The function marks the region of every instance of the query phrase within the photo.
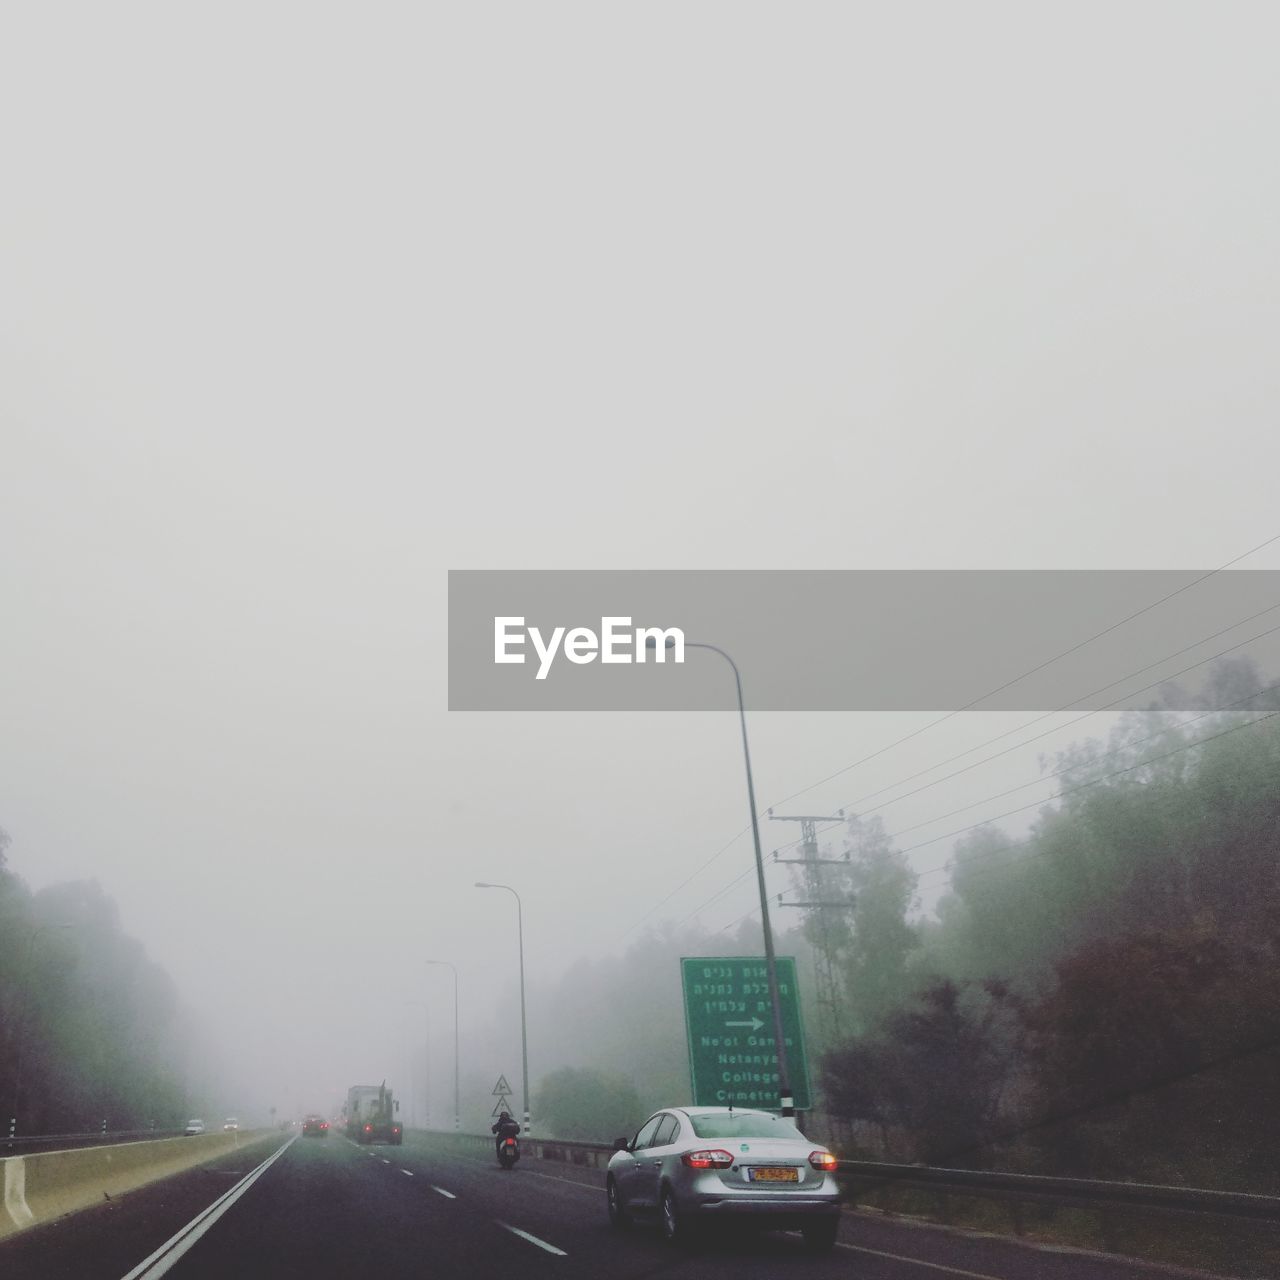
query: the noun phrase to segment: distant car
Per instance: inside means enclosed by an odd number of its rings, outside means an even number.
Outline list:
[[[206,1132],[206,1127],[204,1121],[198,1118],[193,1118],[188,1121],[183,1135],[188,1136],[202,1134]]]
[[[303,1135],[327,1136],[329,1128],[329,1122],[320,1115],[309,1115],[303,1120],[302,1131]]]
[[[238,1119],[234,1117],[227,1117],[222,1127],[225,1132],[238,1131],[239,1127]]]
[[[827,1148],[803,1136],[791,1121],[766,1112],[723,1107],[677,1107],[655,1113],[630,1140],[618,1139],[608,1169],[606,1182],[608,1217],[614,1228],[626,1228],[634,1218],[656,1218],[666,1239],[674,1243],[690,1241],[707,1223],[731,1220],[766,1230],[801,1230],[807,1251],[822,1254],[835,1246],[839,1222],[840,1194],[834,1177],[837,1159]]]

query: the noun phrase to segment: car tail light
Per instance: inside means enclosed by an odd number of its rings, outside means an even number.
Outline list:
[[[829,1151],[815,1150],[808,1157],[810,1165],[816,1169],[834,1172],[838,1164],[837,1157]]]
[[[696,1169],[719,1168],[729,1168],[733,1163],[733,1156],[726,1151],[717,1149],[709,1149],[685,1153],[681,1157],[682,1163],[688,1167]]]
[[[364,1128],[364,1132],[372,1132],[372,1126],[367,1124]]]

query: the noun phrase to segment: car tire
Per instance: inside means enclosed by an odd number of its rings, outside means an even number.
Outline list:
[[[680,1208],[675,1196],[670,1187],[664,1187],[660,1199],[659,1218],[663,1235],[669,1244],[682,1248],[688,1248],[694,1245],[698,1235],[694,1224]]]
[[[630,1228],[632,1221],[622,1202],[620,1191],[614,1178],[609,1175],[606,1185],[608,1218],[611,1226],[616,1230],[623,1231]]]
[[[805,1251],[813,1255],[825,1254],[831,1251],[836,1244],[840,1218],[834,1214],[805,1224],[802,1228]]]

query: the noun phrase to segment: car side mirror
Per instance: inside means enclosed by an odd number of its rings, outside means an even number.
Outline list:
[[[612,1148],[616,1151],[630,1151],[630,1144],[626,1138],[619,1137],[614,1139]]]

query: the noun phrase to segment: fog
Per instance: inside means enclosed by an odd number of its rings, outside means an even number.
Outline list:
[[[6,16],[0,46],[0,108],[9,124],[0,219],[0,824],[12,837],[8,866],[33,889],[93,878],[118,905],[122,926],[173,979],[191,1034],[193,1098],[247,1117],[332,1109],[350,1084],[388,1080],[423,1115],[422,1026],[431,1019],[432,1120],[452,1123],[452,986],[443,959],[459,969],[462,1069],[475,1106],[501,1072],[520,1090],[515,903],[475,881],[511,884],[523,900],[533,1080],[573,1060],[592,1029],[550,1022],[553,989],[572,965],[618,956],[650,926],[688,921],[718,932],[752,908],[751,879],[702,907],[750,863],[744,836],[669,902],[662,901],[748,822],[740,743],[731,714],[448,713],[445,574],[452,568],[1217,568],[1275,535],[1277,219],[1275,17],[1266,7],[1085,6],[1051,19],[1018,6],[703,6],[613,13],[594,7],[277,6],[193,14],[164,6],[33,8]],[[749,718],[758,800],[789,797],[938,717],[768,713]],[[806,793],[789,811],[826,813],[1030,718],[966,713]],[[884,819],[894,832],[1038,776],[1037,756],[1111,724],[1105,717],[905,802]],[[944,841],[910,854],[920,872],[948,861]],[[1238,566],[1280,568],[1278,542]],[[797,833],[765,824],[766,852]]]

